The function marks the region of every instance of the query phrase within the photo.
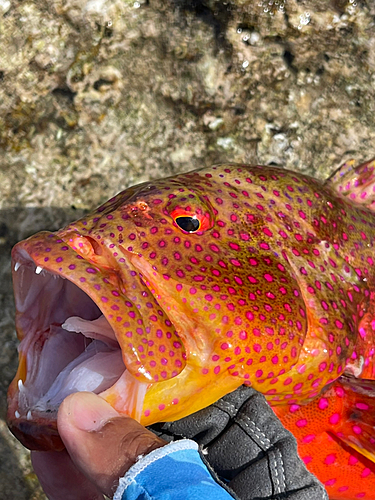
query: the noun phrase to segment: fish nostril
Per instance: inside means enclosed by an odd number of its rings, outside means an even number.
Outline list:
[[[141,200],[136,200],[132,203],[129,203],[123,206],[122,209],[122,213],[133,219],[141,217],[144,219],[152,219],[152,216],[150,212],[150,207],[145,201]]]

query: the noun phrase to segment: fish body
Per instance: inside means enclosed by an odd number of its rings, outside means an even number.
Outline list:
[[[61,449],[55,421],[59,403],[71,392],[88,389],[98,393],[120,412],[130,414],[144,425],[181,418],[210,404],[245,383],[264,393],[284,423],[299,437],[290,410],[298,407],[301,422],[304,410],[313,415],[320,397],[333,398],[338,384],[345,380],[346,399],[362,406],[361,416],[353,417],[350,407],[338,410],[345,422],[366,420],[369,430],[375,417],[363,408],[372,408],[372,391],[358,392],[350,380],[364,380],[372,387],[374,377],[375,285],[374,262],[375,216],[373,209],[373,162],[354,168],[349,162],[327,184],[298,173],[271,167],[235,165],[219,165],[126,189],[90,214],[55,233],[42,232],[16,245],[12,253],[17,332],[20,340],[20,366],[9,390],[8,420],[11,430],[25,445],[35,449]],[[367,465],[366,491],[375,491],[375,456],[369,434],[353,443],[342,429],[337,437],[338,449],[352,448]],[[339,490],[337,480],[330,497],[337,500],[362,493],[357,489]],[[318,458],[312,469],[319,477],[327,465]],[[321,429],[322,441],[336,431],[324,424]],[[368,499],[375,498],[375,493],[366,493]]]

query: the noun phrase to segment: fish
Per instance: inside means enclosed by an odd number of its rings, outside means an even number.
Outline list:
[[[325,484],[331,499],[375,498],[375,366],[374,362],[375,302],[375,160],[357,166],[351,159],[325,182],[300,173],[272,166],[221,164],[130,187],[82,218],[57,232],[41,232],[15,245],[12,251],[12,268],[20,365],[8,392],[8,427],[26,447],[36,450],[63,450],[56,423],[58,406],[69,393],[87,390],[100,395],[120,413],[128,414],[145,425],[180,419],[205,407],[244,384],[262,392],[282,422],[297,438],[299,452],[309,469]]]

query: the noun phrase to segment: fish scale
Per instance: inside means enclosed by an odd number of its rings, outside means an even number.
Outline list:
[[[85,291],[98,306],[115,332],[131,381],[125,375],[100,395],[119,411],[133,414],[124,394],[125,386],[136,392],[138,381],[148,385],[139,417],[144,425],[181,418],[210,404],[242,384],[249,384],[263,393],[282,419],[298,437],[300,428],[297,424],[316,411],[316,402],[326,390],[326,399],[334,398],[343,376],[371,384],[374,378],[375,287],[373,250],[375,233],[373,161],[355,168],[350,161],[325,184],[304,175],[272,167],[237,165],[219,165],[133,187],[117,195],[92,213],[53,235],[44,232],[16,245],[13,256],[15,260],[25,251],[40,273],[49,272],[68,279]],[[355,449],[360,461],[372,463],[372,445],[367,430],[366,439],[356,441]],[[353,404],[373,408],[372,392],[360,397],[351,384],[346,384],[344,393],[356,394]],[[335,446],[343,450],[354,444],[345,425],[336,436]],[[356,486],[351,489],[335,490],[333,498],[337,500],[361,493]],[[312,461],[312,469],[320,478],[325,465],[320,459]],[[366,479],[368,492],[373,486],[375,469],[372,464]],[[319,439],[333,447],[325,420],[325,431]],[[349,422],[351,411],[342,405],[337,411]],[[16,384],[21,370],[10,390],[10,399],[17,400]],[[363,419],[369,430],[374,419],[368,411]],[[292,409],[298,407],[298,419],[290,424]],[[26,322],[18,312],[18,333]],[[306,434],[300,438],[300,447],[306,445]],[[346,460],[345,450],[338,462]],[[375,499],[375,493],[365,497]]]

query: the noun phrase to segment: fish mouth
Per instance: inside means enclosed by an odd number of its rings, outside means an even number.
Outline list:
[[[123,376],[132,377],[126,371],[122,356],[122,352],[114,331],[100,309],[89,295],[72,281],[52,271],[38,266],[22,247],[14,249],[13,258],[13,275],[16,309],[17,332],[20,339],[19,352],[20,361],[18,371],[9,389],[8,396],[8,425],[15,436],[28,448],[41,450],[62,449],[63,445],[58,434],[56,421],[58,408],[65,397],[72,393],[80,391],[89,391],[99,394],[110,388]]]

